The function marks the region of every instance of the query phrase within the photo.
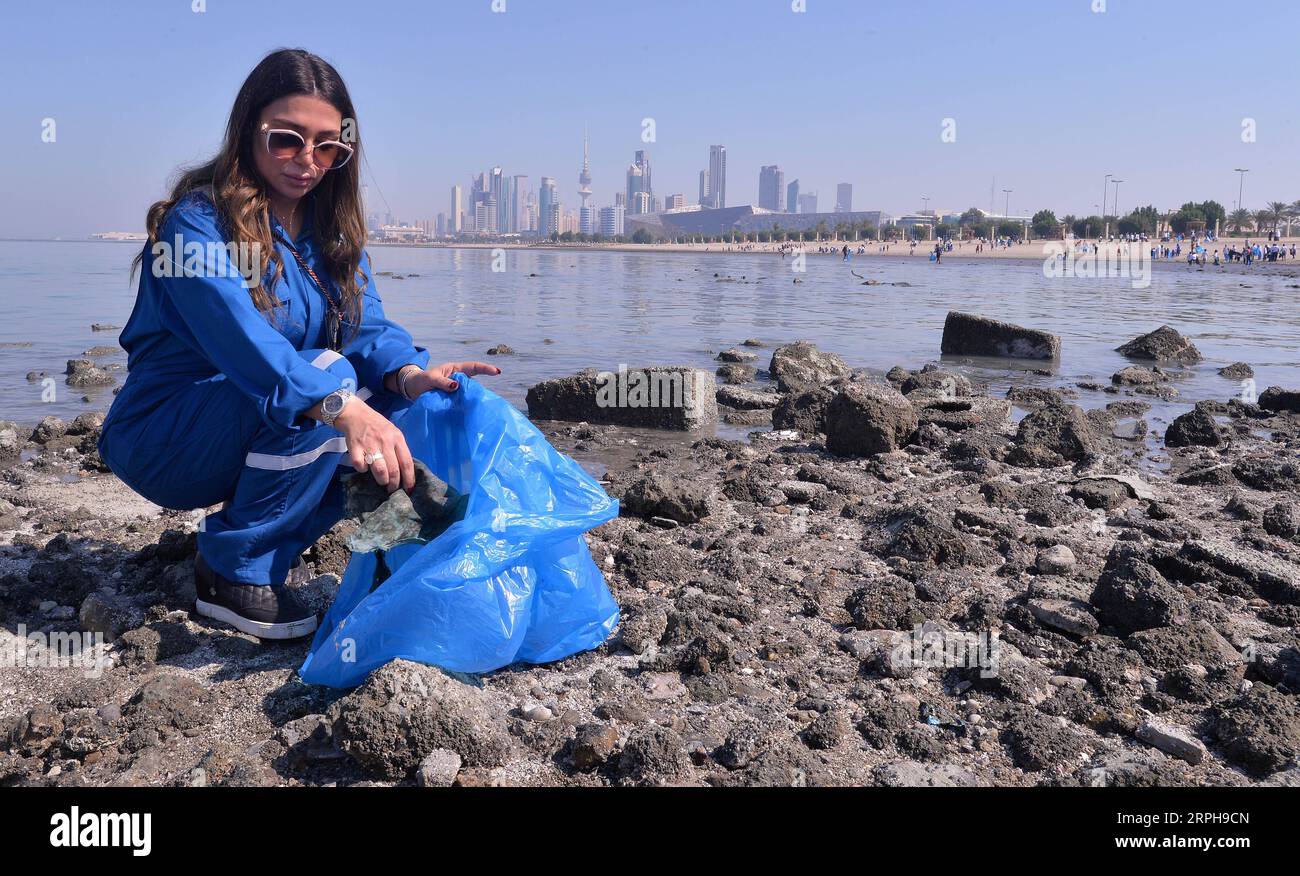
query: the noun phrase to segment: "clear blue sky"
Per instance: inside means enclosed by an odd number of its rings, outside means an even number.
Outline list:
[[[507,173],[556,176],[565,207],[575,206],[584,122],[590,125],[595,205],[610,204],[636,148],[650,149],[656,194],[694,194],[711,142],[728,146],[728,202],[755,203],[759,165],[775,163],[831,207],[837,181],[854,183],[854,209],[915,210],[927,194],[932,208],[987,207],[994,176],[999,210],[1010,187],[1012,212],[1049,207],[1061,214],[1096,212],[1106,172],[1121,178],[1120,208],[1215,198],[1232,210],[1238,189],[1233,167],[1247,167],[1245,206],[1300,198],[1300,112],[1295,69],[1300,7],[1294,0],[1105,0],[1106,12],[1093,13],[1091,0],[808,0],[806,13],[795,13],[789,0],[505,0],[506,12],[493,13],[491,0],[311,0],[305,3],[206,0],[207,12],[191,12],[191,0],[5,0],[0,16],[7,48],[0,56],[1,237],[78,236],[101,230],[136,230],[178,165],[203,159],[216,147],[237,86],[263,53],[280,46],[304,46],[336,64],[354,95],[372,181],[401,218],[427,218],[448,209],[448,187],[498,163]],[[657,142],[641,144],[641,119],[655,118]],[[956,143],[940,142],[941,119],[956,119]],[[57,143],[41,142],[41,121],[56,119]],[[1242,119],[1255,119],[1257,142],[1242,143]]]

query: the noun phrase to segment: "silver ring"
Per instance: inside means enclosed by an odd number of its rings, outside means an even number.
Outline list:
[[[375,462],[385,458],[382,452],[367,453],[363,458],[366,465],[371,465]]]

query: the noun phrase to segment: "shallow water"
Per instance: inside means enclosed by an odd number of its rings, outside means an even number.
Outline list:
[[[1128,363],[1113,348],[1166,322],[1192,339],[1207,358],[1174,384],[1181,395],[1169,404],[1137,395],[1154,406],[1146,419],[1160,425],[1201,399],[1240,396],[1241,382],[1218,377],[1216,368],[1241,360],[1254,366],[1258,391],[1272,384],[1300,388],[1300,261],[1228,270],[1157,264],[1149,288],[1135,290],[1128,279],[1047,279],[1038,263],[950,258],[938,266],[921,259],[807,256],[807,271],[797,276],[778,255],[537,250],[505,250],[503,271],[494,272],[492,250],[372,246],[374,269],[403,275],[376,277],[387,310],[441,361],[481,359],[501,365],[504,375],[484,382],[521,407],[528,385],[588,367],[606,370],[650,364],[685,364],[713,368],[715,352],[753,336],[767,343],[756,364],[765,368],[771,345],[802,338],[841,355],[851,364],[883,371],[896,364],[915,369],[938,358],[946,312],[955,308],[1060,334],[1064,352],[1049,377],[1025,370],[1046,364],[960,360],[951,364],[1002,394],[1008,385],[1072,386],[1080,380],[1109,384],[1111,374]],[[118,331],[91,331],[92,322],[125,325],[135,294],[127,272],[139,245],[96,241],[0,242],[0,418],[32,423],[51,413],[65,418],[108,407],[112,389],[75,390],[63,384],[64,365],[95,345],[116,344]],[[43,383],[26,381],[28,371],[47,371],[54,377],[55,401],[42,401]],[[1124,396],[1080,390],[1080,404],[1094,408]],[[487,348],[506,342],[518,355],[488,357]],[[863,285],[849,270],[878,281],[911,285]],[[103,364],[125,364],[122,353],[100,359]]]

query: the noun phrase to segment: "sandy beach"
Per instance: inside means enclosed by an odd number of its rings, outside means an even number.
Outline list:
[[[523,249],[581,251],[607,251],[780,256],[782,246],[800,249],[806,256],[841,257],[841,246],[849,245],[852,259],[873,258],[900,258],[927,261],[934,245],[927,241],[918,242],[914,248],[903,242],[886,243],[850,240],[795,243],[662,243],[643,244],[621,243],[478,242],[470,241],[411,243],[371,242],[371,246],[403,246],[482,249]],[[1067,245],[1061,240],[1034,240],[1004,247],[985,246],[978,251],[976,241],[955,242],[952,251],[943,253],[943,259],[992,260],[1041,264],[1049,251]],[[1300,258],[1290,258],[1289,247],[1296,245],[1300,256],[1300,236],[1284,237],[1281,243],[1288,248],[1287,258],[1274,263],[1258,262],[1249,267],[1292,267],[1300,269]],[[1152,242],[1102,241],[1101,246],[1128,253],[1149,252]],[[1212,242],[1209,247],[1211,258],[1216,249],[1222,254],[1227,247],[1263,241],[1261,237],[1230,237]],[[1186,255],[1188,243],[1184,240],[1182,257],[1156,260],[1157,265],[1187,266]],[[1098,244],[1095,240],[1070,241],[1076,246]]]

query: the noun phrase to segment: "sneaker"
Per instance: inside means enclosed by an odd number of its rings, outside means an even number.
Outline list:
[[[294,639],[313,634],[317,627],[316,613],[306,606],[291,589],[283,585],[254,585],[230,581],[214,571],[199,553],[195,560],[196,610],[199,615],[230,624],[241,631],[263,639]]]

